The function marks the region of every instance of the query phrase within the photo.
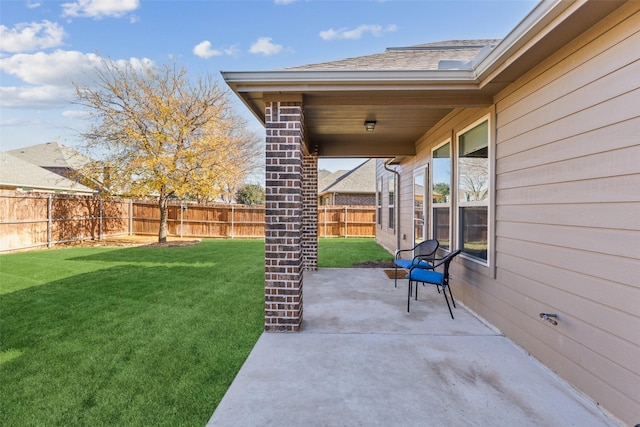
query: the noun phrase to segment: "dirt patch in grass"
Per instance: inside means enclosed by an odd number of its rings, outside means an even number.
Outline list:
[[[172,237],[167,239],[167,242],[159,244],[157,236],[146,236],[134,235],[132,236],[124,236],[110,237],[99,240],[89,240],[81,242],[73,242],[60,246],[72,246],[95,247],[133,247],[137,246],[156,247],[178,247],[191,246],[200,243],[201,239]]]

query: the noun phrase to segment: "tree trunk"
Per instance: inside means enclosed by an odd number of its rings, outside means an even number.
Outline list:
[[[167,221],[167,213],[168,197],[161,195],[159,198],[160,223],[159,229],[158,240],[159,243],[166,243],[167,239],[168,230]]]

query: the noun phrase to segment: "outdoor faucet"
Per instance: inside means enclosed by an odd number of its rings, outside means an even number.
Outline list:
[[[558,319],[558,315],[557,314],[541,313],[539,315],[541,319],[549,322],[554,325],[554,326],[558,324],[557,320],[555,319]]]

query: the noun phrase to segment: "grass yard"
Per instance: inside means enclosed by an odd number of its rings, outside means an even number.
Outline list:
[[[376,243],[373,238],[321,238],[319,241],[319,249],[318,264],[319,268],[339,267],[347,268],[357,264],[374,261],[386,261],[390,262],[394,259],[392,255]]]
[[[46,425],[148,425],[187,426],[204,425],[230,385],[263,329],[264,242],[259,240],[205,240],[198,245],[181,247],[78,247],[0,255],[0,426]],[[343,267],[367,260],[390,259],[390,255],[369,239],[320,239],[320,267]]]

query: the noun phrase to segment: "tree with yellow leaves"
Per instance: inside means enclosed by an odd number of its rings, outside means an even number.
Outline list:
[[[167,204],[171,198],[189,198],[201,201],[214,200],[228,193],[230,187],[234,188],[258,167],[260,152],[259,137],[247,129],[245,120],[233,112],[227,92],[219,88],[211,76],[199,77],[196,82],[189,81],[185,68],[178,68],[175,64],[158,66],[147,63],[132,64],[105,60],[97,71],[95,84],[76,88],[78,103],[88,107],[94,122],[89,131],[83,133],[88,150],[101,158],[105,173],[104,181],[112,191],[136,197],[157,197],[160,213],[159,242],[167,242]]]

